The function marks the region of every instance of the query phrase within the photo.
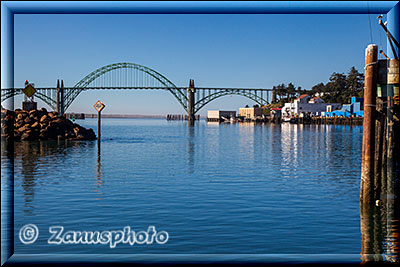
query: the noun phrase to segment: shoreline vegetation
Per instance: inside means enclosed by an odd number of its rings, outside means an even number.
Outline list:
[[[287,85],[283,83],[272,87],[272,104],[280,104],[276,106],[282,106],[286,103],[291,102],[299,96],[303,94],[320,97],[325,103],[334,103],[349,104],[351,96],[363,97],[364,91],[364,74],[359,72],[353,65],[346,74],[344,73],[333,72],[330,77],[328,82],[325,84],[321,82],[312,87],[311,90],[302,89],[301,85],[297,87],[291,82]]]

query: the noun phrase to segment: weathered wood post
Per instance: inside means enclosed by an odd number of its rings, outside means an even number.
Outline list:
[[[394,55],[399,55],[399,46],[398,41],[400,37],[399,32],[399,2],[387,13],[387,28],[393,38],[393,50],[391,42],[387,42],[387,48],[388,56],[390,59],[388,75],[388,84],[391,84],[393,91],[393,95],[388,97],[387,132],[387,197],[387,240],[389,254],[386,257],[388,262],[400,263],[400,211],[399,207],[400,203],[399,197],[400,193],[400,144],[399,140],[400,132],[400,125],[399,80],[399,59]]]
[[[382,158],[384,138],[383,134],[384,132],[385,110],[384,104],[381,98],[377,97],[376,100],[376,106],[375,115],[376,119],[375,124],[375,141],[374,176],[374,199],[379,201],[382,193],[382,181],[381,177],[382,171],[382,164],[383,166]],[[379,77],[378,80],[379,82]]]
[[[379,250],[380,252],[379,245],[381,245],[376,243],[383,238],[376,230],[378,230],[375,224],[377,219],[377,207],[372,206],[366,209],[362,209],[360,215],[360,221],[361,243],[361,254],[360,252],[361,265],[365,264],[369,262],[375,262],[381,260],[381,255],[377,255]]]
[[[377,85],[377,59],[378,47],[374,44],[370,44],[365,51],[365,75],[364,98],[364,111],[363,128],[362,151],[361,185],[360,196],[360,202],[362,209],[373,204],[374,188],[374,161],[375,139],[375,109]]]
[[[187,109],[188,117],[188,121],[190,125],[193,125],[195,120],[194,111],[195,99],[195,95],[194,80],[190,80],[189,83],[189,88],[187,89],[188,93],[188,111]]]
[[[399,120],[400,116],[399,101],[399,59],[389,59],[388,78],[388,85],[390,85],[393,91],[387,99],[388,104],[387,111],[387,167],[386,184],[387,206],[387,237],[388,251],[393,252],[388,255],[389,262],[400,263],[400,212],[399,208],[400,182],[400,152],[399,140],[400,132],[400,124]]]

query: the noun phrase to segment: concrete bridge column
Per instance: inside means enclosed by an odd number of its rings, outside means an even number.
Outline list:
[[[57,82],[57,86],[56,103],[57,111],[59,115],[63,115],[64,113],[64,87],[63,80],[61,80],[61,88],[60,86],[60,82],[58,78]]]
[[[64,87],[63,80],[61,80],[60,96],[60,110],[59,115],[64,115]]]
[[[187,89],[188,93],[188,111],[187,109],[188,117],[188,122],[191,124],[193,124],[195,120],[195,99],[195,95],[194,80],[191,80],[190,78],[189,84],[189,88]]]
[[[60,83],[59,79],[57,79],[57,83],[56,96],[56,110],[60,115]]]

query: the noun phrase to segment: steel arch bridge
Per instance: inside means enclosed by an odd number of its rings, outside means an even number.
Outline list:
[[[189,115],[194,115],[207,104],[220,97],[228,95],[238,95],[246,97],[261,105],[267,104],[270,96],[271,89],[239,88],[194,88],[194,81],[190,80],[189,87],[177,87],[174,83],[158,72],[145,66],[133,63],[114,63],[97,69],[87,75],[72,87],[64,87],[62,82],[57,84],[57,88],[34,88],[37,90],[34,96],[40,99],[47,104],[53,109],[61,113],[64,113],[81,92],[88,90],[141,90],[145,89],[158,90],[168,90],[176,99]],[[22,88],[13,88],[1,89],[1,101],[22,93]]]

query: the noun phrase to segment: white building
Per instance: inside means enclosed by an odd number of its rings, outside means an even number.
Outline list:
[[[293,103],[285,103],[284,107],[282,109],[282,116],[300,116],[300,114],[307,114],[319,116],[323,114],[321,113],[327,111],[327,106],[330,105],[330,106],[334,105],[334,108],[341,104],[331,104],[324,103],[324,102],[321,98],[317,97],[313,97],[313,98],[306,94],[304,94],[295,99]]]

